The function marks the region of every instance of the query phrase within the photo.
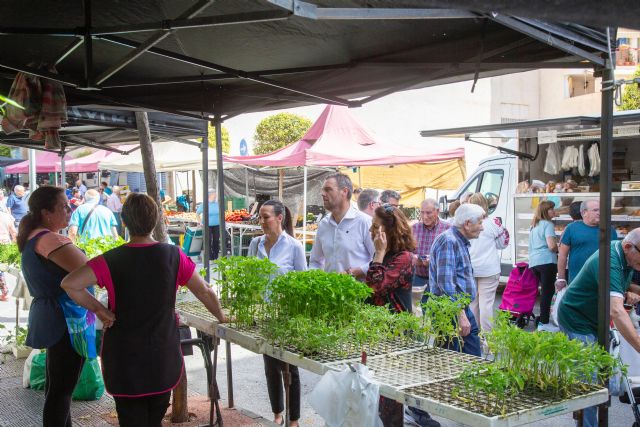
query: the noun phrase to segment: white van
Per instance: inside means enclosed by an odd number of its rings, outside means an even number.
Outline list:
[[[458,199],[466,193],[480,192],[489,198],[497,198],[497,203],[490,207],[489,217],[499,217],[511,235],[509,246],[501,251],[501,275],[504,282],[515,263],[528,260],[528,238],[533,212],[540,200],[548,199],[554,201],[560,214],[554,221],[558,236],[572,220],[568,213],[570,203],[599,198],[598,186],[599,172],[590,177],[593,166],[587,161],[582,170],[574,168],[552,175],[545,172],[548,151],[553,143],[563,155],[570,146],[582,151],[599,144],[600,121],[598,116],[581,116],[574,117],[430,131],[421,132],[422,137],[464,135],[468,142],[483,135],[493,138],[508,135],[515,143],[515,150],[507,147],[496,147],[502,153],[483,160],[453,196],[440,198],[440,211],[446,216],[448,203]],[[640,111],[618,112],[614,117],[612,221],[619,238],[640,225]],[[576,192],[515,194],[519,182],[533,180],[563,182],[569,179],[576,181],[578,185]],[[487,145],[484,140],[475,142]]]

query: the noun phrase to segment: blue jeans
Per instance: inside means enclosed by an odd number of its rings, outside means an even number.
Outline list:
[[[414,273],[412,280],[412,287],[421,287],[426,285],[425,292],[429,292],[429,281],[428,277],[421,277],[415,274]],[[428,295],[423,295],[421,300],[421,304],[425,304],[428,299]]]
[[[570,331],[566,329],[561,325],[559,325],[561,332],[565,334],[568,338],[572,340],[576,339],[586,344],[592,344],[597,341],[596,336],[592,334],[581,334]],[[587,408],[583,409],[583,427],[598,427],[597,406]],[[594,381],[595,379],[595,373],[594,375]]]
[[[479,329],[473,313],[469,307],[465,307],[465,313],[471,325],[471,330],[470,334],[462,338],[463,343],[462,352],[471,355],[481,357],[481,346],[479,336]],[[459,351],[459,343],[457,337],[453,341],[447,348],[454,351]]]

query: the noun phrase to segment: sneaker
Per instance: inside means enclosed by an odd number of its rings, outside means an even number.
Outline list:
[[[433,419],[431,417],[427,412],[423,411],[418,412],[413,410],[410,406],[405,409],[405,415],[404,419],[408,424],[421,427],[439,427],[442,425],[440,423]]]

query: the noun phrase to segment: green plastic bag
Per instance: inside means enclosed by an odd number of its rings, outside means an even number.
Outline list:
[[[30,388],[34,390],[44,390],[45,386],[46,376],[46,352],[41,352],[33,357],[32,360],[31,370],[29,378],[30,384]]]
[[[80,377],[72,395],[73,400],[87,400],[85,401],[99,400],[104,393],[104,384],[99,364],[96,358],[85,361]],[[30,376],[30,387],[34,390],[44,390],[46,378],[46,351],[34,356],[32,360],[32,366]]]
[[[104,393],[104,384],[99,364],[97,359],[90,359],[85,361],[79,380],[73,392],[72,397],[75,400],[81,400],[88,401],[99,400]]]

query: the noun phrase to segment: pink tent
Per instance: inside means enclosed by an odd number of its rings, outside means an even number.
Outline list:
[[[457,149],[434,153],[414,148],[404,150],[397,144],[384,144],[378,141],[361,126],[350,113],[347,107],[328,105],[314,124],[299,141],[267,155],[243,156],[224,156],[225,161],[247,165],[283,167],[310,166],[378,166],[417,163],[435,163],[464,158],[464,148]]]
[[[99,150],[87,156],[74,159],[69,159],[65,158],[65,171],[72,173],[95,172],[101,169],[99,166],[100,162],[112,161],[122,156],[121,154],[102,150]],[[117,147],[120,151],[127,151],[137,146],[135,145],[126,145]],[[56,171],[61,171],[61,163],[59,160],[56,164]]]
[[[45,151],[36,153],[36,169],[37,173],[50,173],[59,171],[59,168],[56,168],[56,163],[59,163],[59,154],[52,152]],[[25,159],[25,161],[6,167],[4,172],[7,174],[25,174],[29,172],[29,161]],[[64,160],[72,160],[67,154]]]
[[[117,153],[99,150],[89,155],[78,158],[73,158],[70,154],[65,155],[65,172],[76,173],[91,172],[95,172],[99,170],[99,163],[103,161],[113,160],[122,155]],[[58,154],[53,152],[38,152],[36,155],[36,169],[37,173],[46,173],[61,172],[61,162]],[[28,160],[9,166],[5,168],[5,173],[10,174],[25,174],[29,172],[29,161]],[[129,151],[137,145],[123,145],[125,146],[116,147],[122,151]]]

